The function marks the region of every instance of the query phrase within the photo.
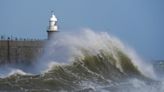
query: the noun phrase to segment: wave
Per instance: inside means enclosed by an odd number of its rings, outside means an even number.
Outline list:
[[[158,92],[162,92],[163,90],[161,86],[162,84],[154,80],[155,74],[151,71],[153,71],[152,66],[144,63],[138,57],[133,50],[121,43],[119,39],[104,32],[95,32],[89,29],[83,29],[80,34],[74,34],[62,33],[54,36],[54,40],[50,41],[46,47],[46,52],[38,60],[38,61],[31,70],[38,73],[34,75],[23,75],[19,73],[7,77],[0,80],[0,90],[5,90],[18,92],[19,91],[23,91],[21,92],[27,91],[31,92],[32,91],[39,92],[44,91],[42,92],[59,91],[72,91],[79,92],[83,91],[90,92],[88,91],[95,92],[103,91],[122,92],[126,92],[129,90],[136,92],[138,88],[143,89],[139,92],[144,92],[149,90],[153,86],[155,91],[158,86]],[[149,89],[144,89],[143,86],[145,86]],[[143,64],[144,65],[148,66],[143,68]],[[154,90],[149,92],[155,92]]]

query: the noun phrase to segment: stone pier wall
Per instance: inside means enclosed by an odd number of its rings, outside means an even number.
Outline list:
[[[0,64],[11,63],[26,63],[28,64],[34,62],[40,54],[44,52],[44,48],[45,40],[34,40],[36,41],[32,40],[0,40]]]

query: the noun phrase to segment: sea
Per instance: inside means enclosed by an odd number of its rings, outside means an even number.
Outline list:
[[[46,43],[45,50],[43,54],[38,56],[36,61],[31,65],[22,65],[20,64],[0,66],[0,92],[164,92],[164,83],[163,79],[164,69],[164,63],[159,62],[159,64],[150,61],[144,60],[137,54],[135,50],[128,45],[124,43],[118,38],[106,32],[102,32],[96,31],[89,29],[82,29],[77,32],[66,32],[55,34],[54,38]]]

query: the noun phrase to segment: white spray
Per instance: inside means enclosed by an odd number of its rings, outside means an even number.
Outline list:
[[[153,67],[151,65],[144,62],[138,57],[134,50],[125,45],[117,38],[108,34],[107,32],[95,32],[89,29],[83,29],[78,33],[60,33],[54,37],[55,39],[50,41],[46,47],[46,51],[42,57],[39,60],[37,67],[39,71],[42,71],[48,67],[49,63],[54,62],[58,63],[59,64],[69,64],[74,58],[74,56],[78,56],[82,58],[83,58],[83,54],[79,48],[85,48],[90,54],[95,55],[99,53],[102,49],[106,51],[111,53],[111,54],[115,55],[114,47],[115,48],[117,48],[127,54],[134,64],[139,69],[141,73],[148,77],[155,78],[155,75],[153,71]],[[121,68],[118,63],[117,66],[117,67],[121,69]],[[117,56],[115,56],[116,61],[117,60]]]

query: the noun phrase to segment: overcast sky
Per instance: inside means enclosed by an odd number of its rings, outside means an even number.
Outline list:
[[[49,11],[54,10],[55,14],[59,20],[58,23],[60,30],[70,30],[82,28],[90,28],[97,31],[105,31],[110,33],[116,36],[136,50],[141,57],[148,59],[164,59],[164,0],[0,0],[0,35],[4,35],[8,36],[12,35],[17,37],[32,38],[39,38],[43,39],[47,38],[46,29],[48,25],[48,20],[50,16],[51,12]]]

